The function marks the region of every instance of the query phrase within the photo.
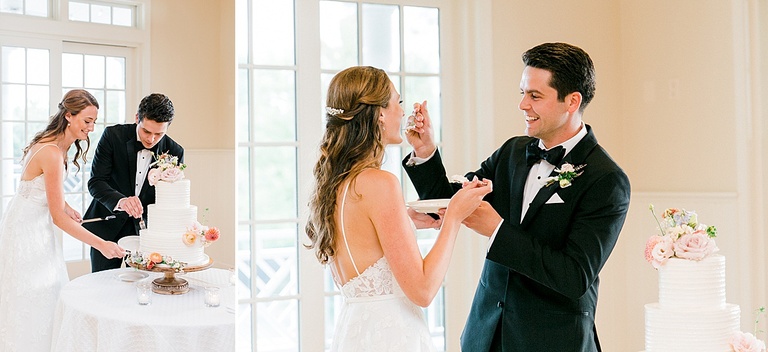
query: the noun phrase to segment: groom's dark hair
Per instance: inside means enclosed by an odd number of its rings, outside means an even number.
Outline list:
[[[152,93],[141,100],[137,113],[139,122],[143,121],[145,118],[153,121],[162,123],[165,122],[171,123],[173,119],[175,111],[171,100],[166,95],[159,93]]]
[[[581,93],[582,99],[580,110],[583,111],[595,95],[595,72],[593,62],[587,53],[579,47],[565,43],[544,43],[528,50],[522,56],[523,63],[527,66],[551,71],[552,76],[550,86],[558,91],[558,100],[562,102],[566,95],[575,92]]]

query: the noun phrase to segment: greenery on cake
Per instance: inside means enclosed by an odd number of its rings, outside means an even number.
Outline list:
[[[133,252],[129,254],[128,259],[137,269],[144,270],[151,270],[155,267],[165,267],[173,269],[176,272],[182,272],[187,263],[178,261],[169,256],[163,256],[157,252],[153,252],[148,254],[144,254],[141,252]]]
[[[699,261],[719,250],[715,242],[717,231],[715,226],[708,226],[699,222],[697,215],[694,211],[690,211],[680,208],[668,208],[662,213],[660,222],[655,213],[652,203],[649,208],[657,222],[661,235],[653,235],[647,240],[645,248],[645,259],[657,269],[664,265],[671,257]]]

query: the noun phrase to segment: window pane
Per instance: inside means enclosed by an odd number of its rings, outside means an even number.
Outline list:
[[[8,84],[4,84],[2,91],[2,120],[10,120],[21,121],[25,120],[26,112],[26,94],[24,85]]]
[[[84,67],[87,68],[84,73],[84,87],[89,88],[105,88],[105,56],[84,55]]]
[[[92,4],[91,7],[91,22],[96,23],[107,24],[111,24],[111,7],[107,6]]]
[[[404,16],[404,50],[406,54],[404,57],[404,70],[408,72],[429,73],[439,73],[440,68],[439,61],[439,40],[438,9],[406,6],[403,10]]]
[[[289,223],[285,224],[278,224],[256,225],[254,231],[257,249],[256,265],[257,269],[256,295],[263,298],[278,297],[297,294],[298,290],[297,229],[296,223]]]
[[[2,74],[3,82],[10,83],[25,83],[26,59],[25,49],[16,47],[4,47],[2,49]]]
[[[65,87],[83,87],[83,55],[79,54],[64,53],[62,56],[62,85]]]
[[[90,22],[90,8],[88,4],[69,1],[69,19],[73,21],[77,21]]]
[[[23,0],[0,0],[0,11],[8,13],[23,14]]]
[[[328,70],[340,70],[348,67],[357,65],[358,52],[357,21],[357,4],[353,3],[346,3],[335,1],[320,1],[320,10],[321,68]]]
[[[27,98],[26,102],[27,106],[27,120],[34,121],[40,121],[47,122],[50,116],[49,111],[49,86],[31,86],[27,86]]]
[[[235,13],[236,19],[235,25],[236,29],[236,53],[237,63],[242,64],[248,63],[248,44],[249,40],[248,31],[249,24],[248,21],[247,2],[242,0],[235,1],[236,11]]]
[[[48,17],[48,4],[49,0],[26,0],[26,14],[29,15],[43,17]]]
[[[2,194],[11,194],[15,193],[20,175],[21,171],[21,167],[20,163],[15,160],[11,159],[3,159],[2,162],[3,170],[9,170],[4,172],[2,176]],[[5,135],[3,135],[3,150],[5,150],[6,145],[10,146],[13,138],[5,138]]]
[[[297,217],[297,200],[296,147],[259,147],[254,149],[253,168],[253,178],[260,181],[256,183],[253,205],[257,211],[255,215],[256,220],[292,219]]]
[[[294,1],[254,0],[252,5],[253,41],[253,64],[278,65],[294,65]]]
[[[101,103],[101,110],[104,110],[99,115],[104,119],[106,123],[111,124],[122,123],[126,121],[125,117],[126,103],[125,91],[107,91],[106,99]],[[91,139],[97,142],[97,139]]]
[[[257,325],[256,330],[257,341],[255,350],[262,352],[270,352],[299,351],[298,316],[298,303],[295,299],[286,301],[275,301],[260,303],[256,304]]]
[[[106,57],[106,88],[111,89],[125,89],[125,58],[121,57]]]
[[[258,142],[277,141],[296,141],[296,135],[295,90],[296,92],[294,70],[253,70],[253,79],[255,83],[253,97],[253,127],[254,141]]]
[[[113,7],[113,23],[114,25],[130,27],[133,26],[133,9],[127,8],[117,7]]]
[[[363,65],[370,65],[391,72],[400,71],[400,36],[399,15],[398,6],[394,5],[385,5],[363,4],[362,11],[362,36],[363,48],[362,59]]]
[[[49,84],[49,54],[48,50],[38,49],[27,49],[27,68],[29,68],[27,72],[27,84],[42,84],[46,85]]]

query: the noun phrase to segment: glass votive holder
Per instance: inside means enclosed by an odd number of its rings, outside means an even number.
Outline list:
[[[204,300],[206,307],[219,307],[221,300],[219,287],[210,286],[205,288]]]
[[[137,292],[137,301],[139,305],[149,305],[152,300],[152,288],[151,283],[147,282],[140,282],[136,284]]]

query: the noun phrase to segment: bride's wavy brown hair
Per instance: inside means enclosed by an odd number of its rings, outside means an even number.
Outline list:
[[[334,215],[337,201],[337,190],[346,180],[352,180],[366,168],[380,168],[385,150],[379,120],[380,109],[387,107],[392,93],[390,80],[384,70],[367,66],[358,66],[348,68],[340,72],[331,80],[327,96],[326,107],[343,110],[343,112],[331,110],[326,115],[327,120],[325,132],[320,145],[320,156],[314,168],[315,185],[309,202],[310,214],[305,230],[311,242],[306,248],[313,249],[320,263],[326,264],[334,257],[336,245],[335,236],[337,228]]]
[[[76,115],[89,106],[95,106],[98,110],[99,106],[97,99],[86,90],[78,89],[68,91],[58,105],[58,112],[50,117],[49,122],[46,128],[35,135],[27,146],[23,150],[22,161],[32,147],[43,139],[54,138],[64,133],[69,124],[65,114],[69,112],[72,116]],[[90,138],[86,137],[86,145],[84,149],[80,146],[80,140],[76,140],[74,143],[76,150],[73,161],[73,164],[80,170],[78,159],[82,159],[83,164],[87,163],[86,156],[90,146]]]

